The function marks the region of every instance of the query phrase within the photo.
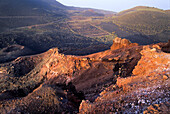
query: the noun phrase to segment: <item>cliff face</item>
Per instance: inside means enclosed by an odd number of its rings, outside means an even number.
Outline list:
[[[116,112],[143,112],[151,109],[148,107],[153,104],[158,104],[162,103],[167,106],[168,97],[169,77],[169,71],[170,54],[162,51],[162,47],[158,45],[139,46],[135,43],[131,43],[125,39],[116,38],[110,50],[85,56],[79,56],[65,55],[58,53],[58,49],[54,48],[44,53],[37,55],[24,57],[20,57],[14,61],[4,64],[0,64],[0,109],[2,113],[15,113],[19,112],[24,113],[59,113],[64,112],[77,113],[78,111],[81,113],[98,113],[105,112],[103,113]]]

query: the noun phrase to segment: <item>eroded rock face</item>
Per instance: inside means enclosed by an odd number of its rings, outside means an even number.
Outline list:
[[[155,75],[159,73],[166,74],[164,75],[169,75],[170,71],[170,54],[162,52],[160,47],[157,45],[153,45],[152,47],[148,46],[144,46],[142,52],[141,50],[142,57],[138,63],[138,64],[133,71],[133,74],[136,75]]]
[[[116,113],[114,112],[121,113],[162,113],[166,113],[170,111],[169,106],[169,92],[170,82],[169,78],[170,74],[170,68],[169,64],[170,60],[170,54],[162,52],[160,47],[157,45],[153,45],[151,46],[144,46],[142,51],[140,52],[142,57],[141,58],[136,66],[133,71],[133,75],[125,78],[119,77],[117,79],[116,85],[112,84],[108,87],[105,88],[95,100],[93,103],[87,102],[82,102],[80,109],[79,108],[80,113]],[[88,109],[83,109],[82,106],[84,106]]]
[[[0,73],[0,111],[4,113],[15,113],[19,112],[24,113],[78,113],[78,111],[81,113],[114,113],[112,112],[125,113],[131,112],[142,113],[148,107],[153,104],[165,102],[169,100],[168,96],[169,80],[169,65],[170,57],[168,53],[162,52],[162,48],[160,45],[140,46],[134,45],[125,39],[116,38],[114,42],[119,48],[116,50],[109,50],[85,56],[79,56],[65,55],[58,53],[58,49],[54,48],[44,53],[38,55],[23,57],[21,57],[9,63],[1,64]]]
[[[113,41],[113,45],[111,46],[111,50],[114,50],[126,47],[138,46],[138,44],[136,43],[131,43],[129,40],[120,38],[118,37],[116,37]]]

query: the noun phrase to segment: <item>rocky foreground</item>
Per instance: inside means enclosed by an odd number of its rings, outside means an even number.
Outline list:
[[[10,62],[4,64],[0,64],[0,112],[12,114],[21,113],[85,113],[139,113],[168,113],[170,110],[169,93],[170,81],[169,77],[170,75],[170,42],[143,46],[139,46],[138,44],[129,42],[127,39],[115,38],[111,49],[106,51],[84,56],[79,56],[65,55],[58,53],[58,49],[54,48],[44,53],[37,55],[20,57]]]

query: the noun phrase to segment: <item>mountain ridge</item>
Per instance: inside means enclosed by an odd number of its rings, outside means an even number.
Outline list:
[[[167,10],[164,15],[159,9],[147,7],[136,7],[135,9],[140,9],[140,11],[129,13],[119,16],[113,12],[109,12],[101,10],[92,9],[86,8],[81,8],[71,7],[65,6],[54,0],[47,0],[49,1],[41,0],[30,1],[28,0],[17,0],[24,4],[20,8],[22,8],[28,11],[23,14],[31,16],[24,16],[0,17],[1,32],[0,35],[0,48],[5,49],[13,45],[18,45],[23,46],[27,48],[33,52],[37,53],[41,53],[46,51],[51,48],[58,47],[60,51],[65,54],[80,55],[85,55],[93,53],[102,51],[110,48],[113,38],[120,37],[128,39],[133,43],[137,42],[138,44],[143,45],[162,42],[167,42],[169,38],[169,33],[168,24],[169,14]],[[11,5],[16,6],[12,3],[16,1],[12,1]],[[4,53],[0,54],[5,57]],[[36,14],[33,16],[29,15],[31,14]],[[41,16],[35,16],[39,14]],[[23,10],[18,10],[19,12]],[[154,11],[159,11],[158,13]],[[146,13],[148,15],[143,15]],[[29,5],[25,5],[29,3]],[[27,9],[25,8],[30,7]]]

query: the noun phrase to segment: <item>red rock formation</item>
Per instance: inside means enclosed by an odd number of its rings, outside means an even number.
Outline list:
[[[45,113],[49,110],[49,113],[77,113],[79,108],[79,113],[111,113],[118,112],[129,113],[131,112],[142,113],[148,106],[162,102],[167,102],[168,98],[169,78],[170,69],[169,68],[170,55],[161,51],[162,47],[158,45],[142,46],[137,46],[136,44],[132,44],[127,40],[115,39],[113,49],[85,56],[77,56],[65,55],[58,53],[58,49],[54,48],[44,53],[38,55],[19,58],[12,62],[1,65],[2,73],[7,73],[3,76],[0,76],[0,111],[3,113],[15,113],[19,112],[24,113]],[[17,76],[20,72],[22,70],[22,76]],[[81,104],[80,103],[84,96],[86,100],[83,100]],[[14,100],[7,100],[12,99]]]
[[[134,69],[133,71],[133,75],[129,77],[125,78],[117,78],[117,80],[116,85],[111,85],[101,92],[99,97],[92,103],[88,102],[82,102],[79,109],[80,113],[115,113],[113,112],[124,113],[149,113],[147,112],[160,113],[165,112],[165,113],[169,112],[169,106],[167,103],[169,99],[169,89],[170,85],[169,81],[170,71],[169,67],[170,68],[169,64],[170,60],[170,54],[162,52],[160,47],[157,45],[154,45],[150,46],[144,46],[142,51],[140,52],[142,56],[137,65]],[[87,109],[83,109],[83,105],[87,107]],[[157,104],[159,105],[154,105]]]
[[[114,50],[127,47],[138,46],[138,44],[136,43],[132,43],[128,40],[126,39],[122,39],[118,37],[116,37],[113,41],[113,45],[111,46],[111,50]]]
[[[144,46],[142,52],[141,50],[142,57],[138,63],[138,64],[133,71],[133,74],[136,75],[155,75],[159,73],[163,73],[160,75],[166,74],[170,72],[170,54],[162,52],[160,49],[161,48],[157,45],[153,45],[152,47],[148,46]]]

